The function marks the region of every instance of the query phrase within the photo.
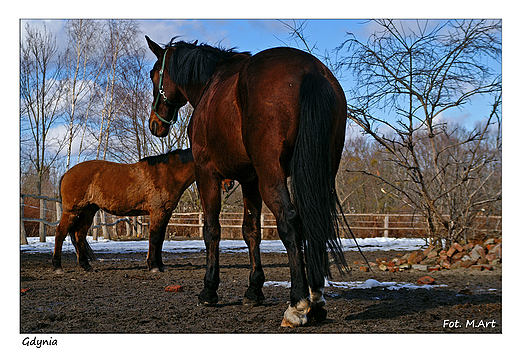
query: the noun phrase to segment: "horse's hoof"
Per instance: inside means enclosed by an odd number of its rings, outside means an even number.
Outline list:
[[[293,325],[293,324],[288,322],[284,317],[281,324],[282,327],[289,327],[293,328],[297,325]]]
[[[282,327],[293,327],[300,326],[306,324],[308,320],[307,317],[307,313],[309,312],[309,308],[310,302],[306,299],[299,301],[294,307],[290,305],[284,313],[284,317],[281,324]]]
[[[58,269],[54,269],[54,274],[60,275],[64,274],[64,272],[62,268],[56,268]]]
[[[327,312],[325,308],[326,302],[323,296],[323,287],[314,291],[310,289],[310,294],[311,302],[309,310],[307,314],[308,321],[312,323],[321,322],[325,320],[327,316]]]
[[[311,303],[311,306],[307,314],[307,318],[309,323],[315,323],[324,321],[327,317],[327,310],[322,307],[322,306],[317,304]]]
[[[244,297],[243,301],[243,305],[247,307],[254,307],[262,305],[263,301],[263,299],[257,300],[252,300],[246,297]]]
[[[157,267],[149,268],[149,271],[155,273],[159,272],[163,272],[167,271],[167,270],[166,266],[155,266]]]
[[[218,300],[218,296],[216,292],[208,289],[204,288],[198,297],[199,302],[199,306],[201,304],[205,306],[209,306],[213,307],[217,305]]]
[[[261,289],[256,290],[256,293],[253,288],[249,287],[244,296],[243,305],[250,307],[258,306],[262,304],[265,299],[265,297],[262,292]]]

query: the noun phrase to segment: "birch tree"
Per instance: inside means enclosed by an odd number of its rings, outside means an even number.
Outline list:
[[[65,25],[65,30],[68,40],[68,47],[66,51],[65,69],[66,73],[66,98],[67,106],[65,115],[67,126],[67,146],[66,171],[70,167],[73,144],[74,139],[78,136],[78,132],[81,132],[80,145],[78,152],[78,162],[80,156],[86,129],[88,117],[93,104],[96,90],[96,85],[101,69],[99,60],[103,63],[104,59],[104,55],[97,56],[99,50],[97,49],[102,27],[100,23],[94,20],[77,19],[75,20],[68,20]]]
[[[111,124],[123,107],[125,102],[129,94],[118,95],[118,83],[122,74],[121,67],[122,58],[135,44],[135,39],[140,32],[137,22],[132,20],[109,20],[107,23],[107,35],[103,39],[104,49],[107,53],[105,77],[103,84],[104,88],[98,138],[98,144],[96,154],[96,159],[106,159],[109,146],[111,128]]]

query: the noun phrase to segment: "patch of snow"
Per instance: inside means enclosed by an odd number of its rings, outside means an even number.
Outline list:
[[[363,251],[381,251],[396,250],[411,251],[419,249],[426,244],[425,239],[415,238],[389,238],[379,237],[377,238],[367,238],[357,239],[357,242]],[[344,251],[357,251],[357,248],[354,239],[341,239],[341,243]]]
[[[409,251],[416,250],[422,247],[426,242],[422,239],[404,239],[382,238],[368,238],[357,240],[363,251],[383,251],[394,250]],[[149,244],[147,240],[135,241],[116,241],[99,238],[96,242],[90,235],[87,240],[95,252],[114,253],[147,252]],[[189,252],[200,252],[205,250],[204,240],[198,239],[196,240],[165,240],[163,246],[163,251],[176,253]],[[20,245],[20,250],[25,252],[44,253],[53,251],[54,247],[54,236],[46,237],[46,242],[40,243],[38,237],[28,237],[28,245]],[[220,240],[220,252],[247,252],[247,246],[243,240]],[[266,253],[286,253],[285,248],[281,240],[263,240],[260,245],[261,252]],[[344,251],[358,251],[353,239],[341,239],[341,243]],[[63,252],[74,252],[74,248],[68,236],[62,247]]]
[[[401,282],[380,282],[374,279],[367,279],[366,281],[342,282],[336,282],[328,281],[328,286],[351,289],[366,289],[379,288],[391,290],[410,289],[429,289],[434,288],[447,287],[447,285],[419,285],[411,283]]]
[[[443,288],[448,286],[446,285],[417,285],[412,283],[400,282],[380,282],[374,279],[367,279],[366,281],[334,282],[326,280],[325,286],[327,286],[348,289],[369,289],[378,288],[392,290],[408,289],[412,290],[417,289],[422,289]],[[291,288],[291,283],[287,281],[267,281],[264,283],[264,287],[269,286],[278,286],[287,288]]]
[[[266,281],[263,286],[265,287],[274,286],[278,286],[288,288],[292,287],[291,286],[291,282],[285,281]]]

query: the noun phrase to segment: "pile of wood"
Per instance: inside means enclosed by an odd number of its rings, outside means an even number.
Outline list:
[[[389,260],[382,258],[376,259],[376,262],[369,262],[373,269],[394,272],[414,269],[424,271],[436,271],[447,269],[467,268],[479,271],[486,270],[490,270],[501,265],[502,257],[502,247],[501,238],[487,238],[489,239],[472,241],[467,243],[455,243],[447,250],[431,245],[423,250],[419,250],[404,254]],[[360,262],[353,262],[361,265],[360,269],[363,271],[368,271],[368,267]]]

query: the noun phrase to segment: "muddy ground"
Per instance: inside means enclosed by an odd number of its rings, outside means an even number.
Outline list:
[[[30,289],[20,294],[20,333],[337,333],[502,333],[502,273],[500,268],[491,271],[449,270],[428,273],[437,284],[448,285],[442,288],[407,290],[392,290],[377,288],[363,290],[328,287],[325,291],[328,314],[326,321],[297,328],[280,328],[283,313],[288,305],[289,289],[278,286],[268,286],[263,289],[266,299],[263,305],[250,308],[242,305],[242,297],[247,287],[249,271],[249,259],[246,253],[221,253],[221,283],[218,292],[220,301],[216,307],[197,306],[197,294],[202,290],[205,262],[204,253],[164,253],[164,260],[168,271],[163,273],[148,273],[144,253],[116,254],[97,253],[98,260],[92,263],[95,272],[86,273],[77,265],[74,254],[63,253],[64,275],[56,275],[51,271],[51,254],[34,254],[22,252],[20,258],[21,273],[20,289]],[[379,282],[403,282],[414,283],[427,273],[418,271],[365,273],[354,265],[352,275],[341,277],[333,268],[334,281],[363,281],[376,278]],[[289,281],[289,272],[286,254],[265,253],[262,258],[267,281]],[[365,252],[371,262],[379,257],[394,258],[398,252]],[[165,287],[171,285],[182,285],[183,292],[166,292]],[[356,253],[347,253],[348,262],[360,261],[360,256]]]

